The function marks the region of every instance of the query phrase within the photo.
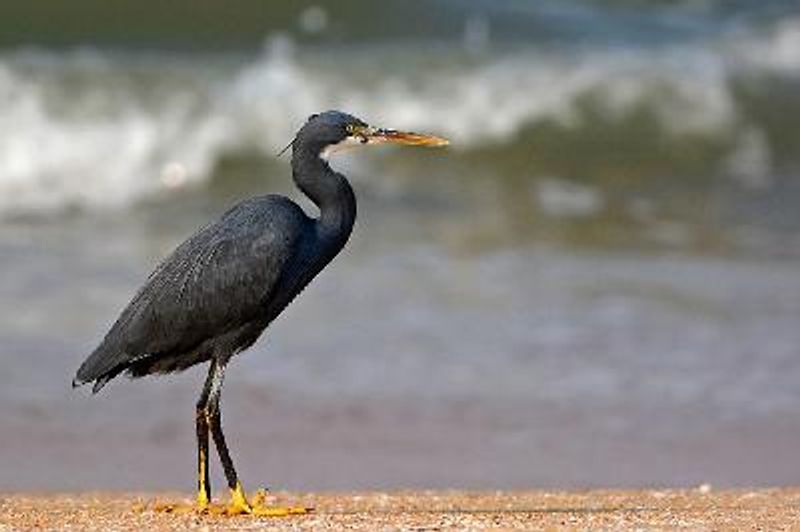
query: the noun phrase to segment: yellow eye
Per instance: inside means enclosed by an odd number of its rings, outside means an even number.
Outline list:
[[[346,130],[348,134],[353,134],[355,131],[355,126],[352,124],[347,124],[346,126]]]

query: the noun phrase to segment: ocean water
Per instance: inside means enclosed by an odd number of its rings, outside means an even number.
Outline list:
[[[386,12],[331,10],[320,4],[277,8],[275,26],[238,34],[216,33],[210,46],[139,20],[135,32],[83,37],[52,32],[24,39],[0,36],[0,112],[0,359],[5,377],[0,393],[0,489],[190,489],[194,470],[193,406],[204,376],[202,367],[173,377],[114,381],[97,398],[69,388],[72,375],[158,260],[199,227],[241,198],[264,192],[284,192],[313,209],[291,186],[287,157],[276,157],[308,115],[327,108],[345,109],[376,125],[430,131],[452,139],[448,150],[388,149],[348,153],[332,163],[351,178],[359,199],[359,220],[348,248],[229,371],[223,405],[227,432],[246,484],[305,489],[433,487],[473,488],[796,484],[800,471],[792,453],[800,436],[800,208],[800,10],[791,2],[427,2],[406,6],[389,3]],[[409,28],[412,15],[426,21]]]

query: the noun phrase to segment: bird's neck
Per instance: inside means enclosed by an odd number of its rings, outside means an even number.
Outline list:
[[[318,155],[319,151],[301,146],[293,150],[292,162],[293,178],[295,183],[301,191],[313,201],[320,210],[320,216],[317,222],[322,237],[338,241],[343,245],[351,233],[356,215],[356,201],[354,193],[347,179],[342,175],[336,172]]]

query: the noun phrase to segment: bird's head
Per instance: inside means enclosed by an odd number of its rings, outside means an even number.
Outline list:
[[[356,117],[339,111],[334,110],[312,115],[298,132],[295,138],[290,145],[295,151],[302,145],[317,153],[321,158],[326,159],[334,152],[353,147],[392,143],[416,146],[443,146],[449,144],[448,140],[436,136],[384,128],[373,127]]]

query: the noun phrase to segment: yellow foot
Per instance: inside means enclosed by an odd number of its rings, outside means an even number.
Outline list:
[[[231,502],[225,511],[226,515],[240,515],[244,514],[262,517],[282,517],[292,515],[301,515],[309,513],[314,509],[305,507],[288,507],[272,506],[266,505],[266,490],[258,490],[253,499],[253,504],[249,503],[243,490],[241,484],[237,484],[236,488],[231,491]]]
[[[197,511],[204,512],[209,508],[210,504],[210,498],[204,490],[199,490],[196,501],[196,507]]]
[[[204,497],[198,496],[196,504],[178,503],[154,503],[152,507],[153,511],[181,515],[199,513],[207,515],[225,516],[248,515],[260,517],[283,517],[293,515],[301,515],[313,512],[313,508],[305,507],[294,507],[272,506],[266,504],[267,494],[266,490],[258,490],[252,499],[252,503],[248,502],[242,486],[238,485],[236,489],[231,490],[231,501],[227,506],[219,504],[213,504]],[[146,511],[145,505],[137,505],[135,511]]]

